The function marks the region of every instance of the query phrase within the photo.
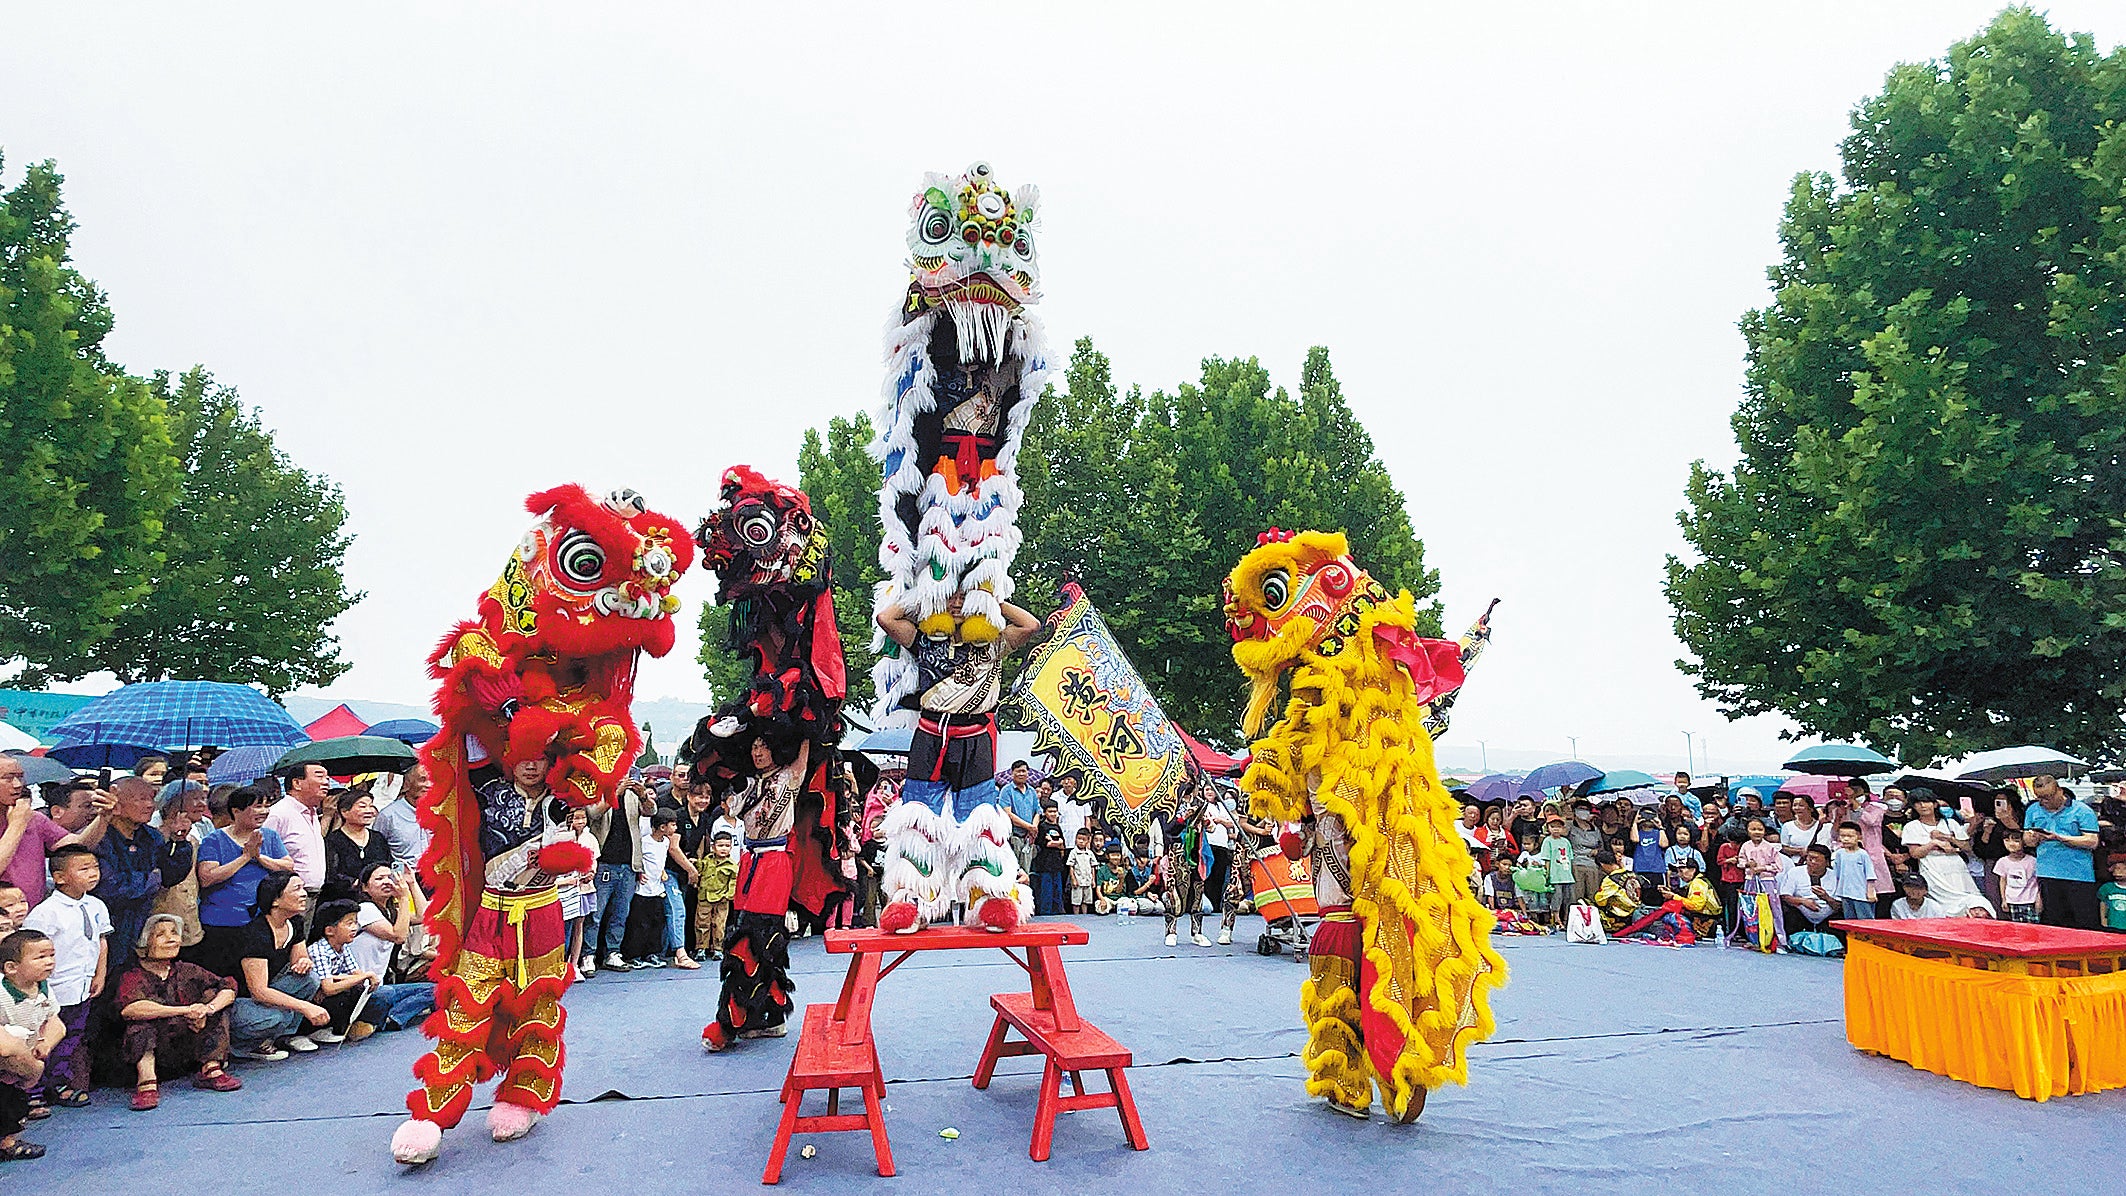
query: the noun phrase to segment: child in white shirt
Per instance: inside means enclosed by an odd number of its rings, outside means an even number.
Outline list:
[[[662,955],[665,932],[666,905],[664,893],[669,844],[677,822],[676,814],[667,809],[660,809],[650,818],[650,829],[642,842],[642,864],[634,899],[630,907],[622,954],[630,967],[667,967],[670,963]]]

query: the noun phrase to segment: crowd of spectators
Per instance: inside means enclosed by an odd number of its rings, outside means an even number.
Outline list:
[[[1863,778],[1832,783],[1822,809],[1810,795],[1741,787],[1729,797],[1724,784],[1694,789],[1688,774],[1678,774],[1671,794],[1642,789],[1599,801],[1566,788],[1556,796],[1464,805],[1460,831],[1476,862],[1474,884],[1508,929],[1539,933],[1564,928],[1575,905],[1590,906],[1605,932],[1827,954],[1839,940],[1834,919],[1988,917],[2126,932],[2126,800],[2111,786],[2091,806],[2051,775],[1951,799],[1926,787],[1873,789]]]
[[[268,1063],[416,1025],[434,1006],[416,863],[426,843],[413,809],[430,784],[424,768],[337,784],[316,764],[244,785],[208,785],[207,759],[147,757],[128,776],[83,776],[30,794],[17,759],[0,755],[0,1161],[38,1157],[43,1149],[20,1138],[23,1124],[89,1104],[96,1083],[130,1087],[133,1110],[156,1109],[163,1084],[183,1080],[212,1093],[240,1089],[233,1061]],[[1577,793],[1464,806],[1459,830],[1474,859],[1473,884],[1509,930],[1556,931],[1583,904],[1609,933],[1820,951],[1834,918],[1972,916],[2126,931],[2126,799],[2110,791],[2092,807],[2051,776],[1951,802],[1928,790],[1840,783],[1823,809],[1806,794],[1696,788],[1680,773],[1673,792],[1645,805],[1628,794],[1601,802]],[[556,831],[592,851],[595,867],[559,882],[579,975],[657,967],[695,968],[717,957],[733,894],[739,826],[726,802],[684,783],[633,779],[617,807],[559,812]],[[998,782],[1015,853],[1039,914],[1158,914],[1168,900],[1168,825],[1125,836],[1071,778],[1034,778],[1021,760]],[[874,923],[880,904],[877,829],[898,793],[890,771],[867,792],[840,837],[856,851],[822,855],[814,866],[841,869],[824,910],[792,909],[793,931]],[[1279,828],[1250,822],[1229,790],[1216,789],[1198,824],[1205,904],[1218,913],[1228,898],[1227,872],[1276,844]],[[545,787],[539,768],[485,779],[535,798]]]

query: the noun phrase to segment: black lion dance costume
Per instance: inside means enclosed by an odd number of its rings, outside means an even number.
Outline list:
[[[704,1047],[720,1051],[739,1038],[780,1036],[792,1005],[786,916],[795,908],[816,920],[839,896],[842,882],[833,862],[853,846],[838,841],[851,797],[836,747],[844,731],[840,708],[846,693],[845,663],[834,613],[827,528],[815,518],[808,496],[740,464],[723,474],[720,505],[696,530],[705,566],[719,577],[718,603],[732,608],[728,646],[749,662],[753,675],[746,689],[702,721],[681,751],[691,755],[690,779],[720,797],[736,794],[732,809],[744,833],[732,920],[725,936],[717,1017],[702,1030]]]

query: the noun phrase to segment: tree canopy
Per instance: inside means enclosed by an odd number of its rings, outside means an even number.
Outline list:
[[[0,196],[0,665],[19,657],[28,663],[13,684],[36,688],[53,676],[69,676],[66,663],[112,634],[122,613],[152,588],[160,563],[163,520],[180,493],[179,467],[162,403],[147,381],[129,376],[104,355],[103,342],[114,322],[100,289],[71,265],[70,240],[76,226],[62,204],[60,175],[50,162],[31,166],[20,184]]]
[[[1855,111],[1842,154],[1842,183],[1820,173],[1797,177],[1784,215],[1772,303],[1745,316],[1746,395],[1732,421],[1741,458],[1729,474],[1695,464],[1680,521],[1697,560],[1669,560],[1667,589],[1700,691],[1734,716],[1781,711],[1813,735],[1863,739],[1918,761],[2029,741],[2111,756],[2126,748],[2126,371],[2126,51],[2100,55],[2087,35],[2061,36],[2028,9],[2011,9],[1939,61],[1899,66]]]
[[[107,670],[126,681],[180,678],[256,684],[275,694],[299,684],[328,684],[348,669],[327,626],[359,598],[344,587],[345,513],[338,487],[291,464],[253,413],[200,367],[177,377],[136,378],[106,357],[102,344],[114,320],[101,292],[69,263],[74,223],[62,204],[58,170],[43,162],[0,199],[0,554],[0,662],[24,661],[14,684],[30,687]]]
[[[336,484],[293,465],[233,388],[217,385],[204,369],[196,367],[181,376],[157,375],[156,385],[181,456],[183,490],[167,516],[160,546],[164,557],[146,592],[119,616],[112,634],[66,663],[69,674],[106,669],[128,682],[180,678],[255,684],[275,695],[300,685],[327,686],[349,669],[328,626],[363,596],[347,591],[342,572],[349,537],[341,493]]]

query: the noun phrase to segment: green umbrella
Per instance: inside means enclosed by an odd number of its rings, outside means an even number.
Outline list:
[[[290,768],[311,763],[322,765],[332,775],[345,776],[366,772],[407,772],[419,759],[414,748],[399,740],[378,736],[356,735],[318,741],[291,748],[274,761],[268,771],[277,775]]]

